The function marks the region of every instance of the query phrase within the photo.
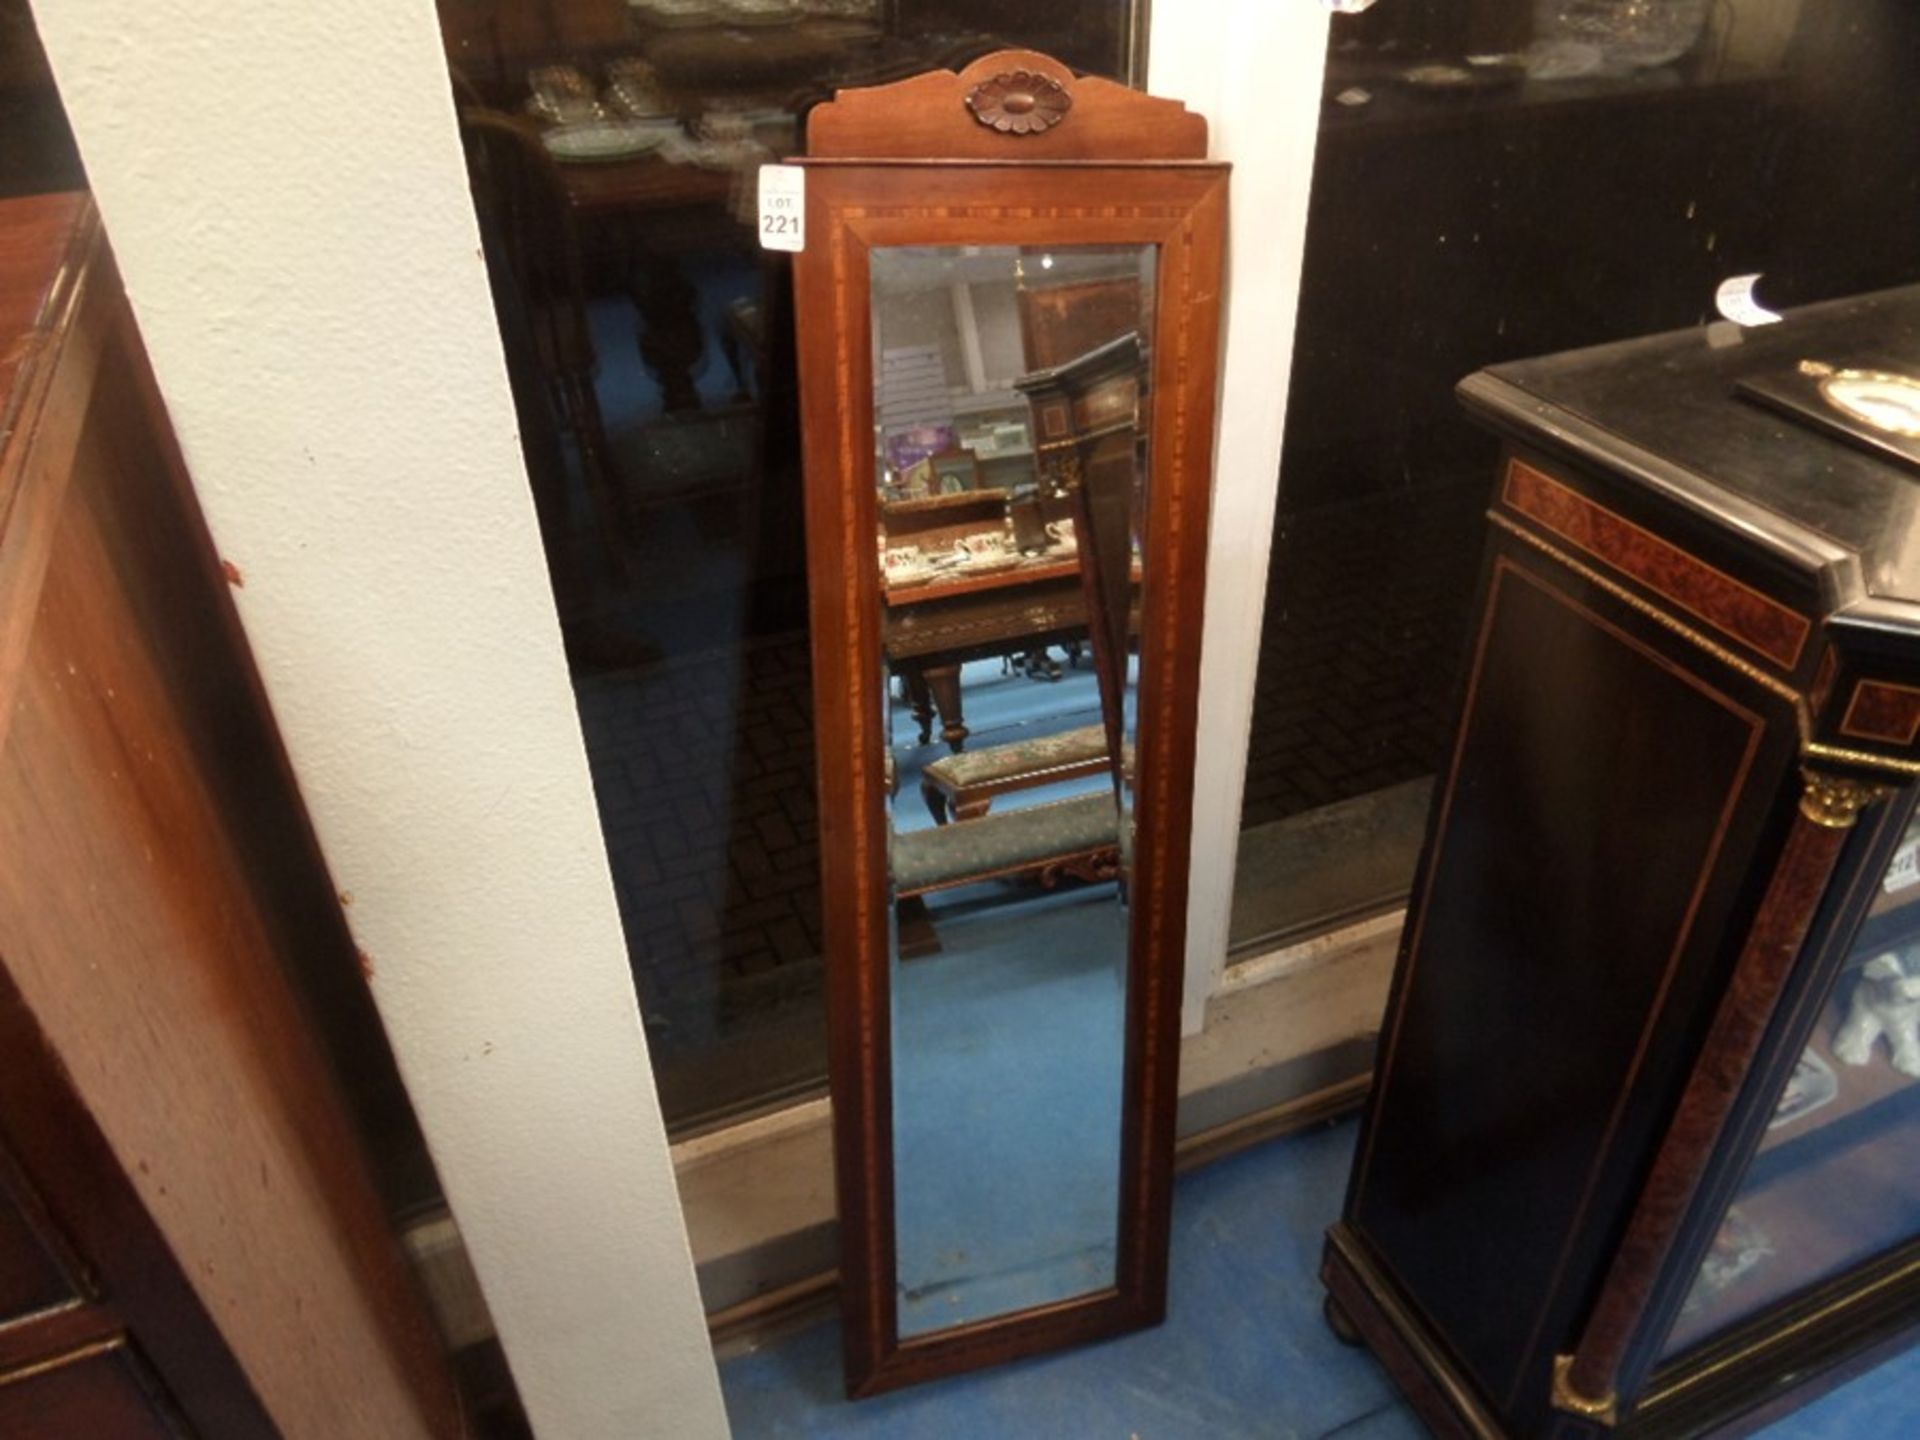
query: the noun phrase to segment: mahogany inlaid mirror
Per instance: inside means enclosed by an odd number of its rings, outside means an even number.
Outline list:
[[[1206,160],[1206,122],[1180,105],[1072,72],[1036,52],[1004,51],[966,67],[840,94],[809,117],[803,249],[796,257],[833,1092],[848,1390],[858,1395],[1159,1322],[1165,1307],[1196,706],[1228,170]]]

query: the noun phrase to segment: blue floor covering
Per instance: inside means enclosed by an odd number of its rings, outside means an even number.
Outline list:
[[[1163,1327],[1103,1343],[851,1404],[843,1398],[838,1324],[825,1322],[723,1363],[720,1372],[736,1440],[822,1440],[826,1437],[882,1437],[886,1440],[1295,1440],[1416,1440],[1425,1433],[1371,1356],[1333,1341],[1320,1319],[1321,1289],[1315,1277],[1322,1233],[1340,1207],[1356,1127],[1350,1122],[1265,1145],[1185,1176],[1176,1187],[1170,1315]],[[1920,1435],[1920,1349],[1873,1371],[1760,1433],[1772,1440],[1888,1440]]]
[[[942,952],[894,966],[894,1099],[896,1242],[900,1279],[900,1329],[907,1336],[1071,1297],[1112,1284],[1115,1266],[1124,1048],[1126,917],[1114,885],[1104,883],[1045,894],[999,893],[970,906],[940,904],[966,889],[934,897],[930,911]]]

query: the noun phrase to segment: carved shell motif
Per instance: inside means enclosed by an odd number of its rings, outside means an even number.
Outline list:
[[[966,104],[980,123],[1005,134],[1020,135],[1040,133],[1060,123],[1072,105],[1072,98],[1059,82],[1044,74],[1015,69],[980,82],[966,97]]]

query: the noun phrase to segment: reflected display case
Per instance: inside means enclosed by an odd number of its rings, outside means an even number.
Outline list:
[[[1807,308],[1760,330],[1718,325],[1499,367],[1463,382],[1462,402],[1504,441],[1453,743],[1436,792],[1344,1211],[1324,1252],[1329,1322],[1378,1354],[1436,1434],[1564,1439],[1748,1432],[1912,1342],[1920,1310],[1920,482],[1900,463],[1758,396],[1750,378],[1872,357],[1881,374],[1920,374],[1920,286]]]

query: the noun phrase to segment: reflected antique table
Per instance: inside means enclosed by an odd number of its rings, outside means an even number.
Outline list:
[[[576,216],[598,219],[634,212],[647,213],[728,205],[734,180],[732,171],[669,162],[652,152],[624,159],[589,163],[573,162],[558,164],[564,192]]]
[[[964,721],[959,669],[966,661],[1001,656],[1016,646],[1034,648],[1079,641],[1087,634],[1087,615],[1077,560],[1050,553],[1018,564],[907,585],[889,584],[883,588],[883,649],[891,668],[905,680],[925,744],[935,709],[942,723],[942,739],[958,753],[970,732]]]

